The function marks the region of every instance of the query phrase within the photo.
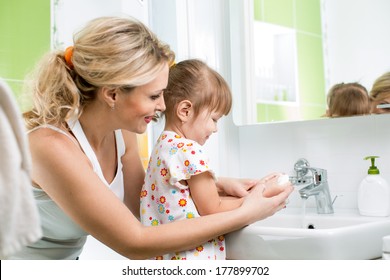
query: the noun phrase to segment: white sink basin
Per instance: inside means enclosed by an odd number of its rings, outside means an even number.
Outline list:
[[[335,210],[335,214],[323,215],[315,214],[315,209],[307,209],[305,216],[299,208],[291,209],[286,208],[271,217],[253,224],[226,236],[227,259],[281,259],[285,260],[294,259],[308,260],[313,259],[346,259],[350,260],[357,259],[373,259],[380,258],[382,254],[382,237],[390,234],[390,218],[360,216],[357,211],[349,210]]]

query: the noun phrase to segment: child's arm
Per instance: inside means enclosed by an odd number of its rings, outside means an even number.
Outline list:
[[[264,184],[268,187],[270,183],[273,184],[272,181],[276,180],[283,174],[274,172],[266,176],[261,179],[249,179],[237,178],[219,177],[216,183],[219,194],[223,197],[228,196],[243,197],[247,195],[250,190],[251,189],[258,184]]]
[[[201,216],[211,214],[232,210],[238,208],[243,203],[243,198],[231,197],[228,199],[223,199],[219,196],[217,188],[215,181],[212,176],[209,172],[203,172],[203,173],[192,176],[187,182],[191,192],[191,196],[196,206],[198,211]]]

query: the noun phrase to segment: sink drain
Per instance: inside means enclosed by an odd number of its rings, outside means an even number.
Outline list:
[[[315,229],[315,228],[314,224],[308,224],[307,227],[309,229]]]

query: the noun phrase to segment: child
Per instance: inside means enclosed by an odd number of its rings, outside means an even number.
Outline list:
[[[365,115],[370,113],[370,102],[369,98],[368,93],[365,87],[358,83],[340,83],[333,86],[329,91],[327,99],[328,105],[328,109],[326,115],[328,117],[339,117],[361,115]]]
[[[169,77],[168,85],[164,93],[164,100],[166,105],[165,118],[165,129],[160,136],[152,153],[141,194],[141,221],[144,225],[155,226],[172,222],[176,220],[187,219],[224,211],[233,210],[241,205],[243,198],[220,196],[217,191],[215,174],[204,152],[202,147],[211,135],[217,131],[217,122],[224,115],[228,114],[232,105],[232,95],[226,82],[218,73],[199,60],[192,59],[183,61],[171,67]],[[219,236],[188,251],[177,252],[156,257],[156,259],[226,259],[224,236]],[[274,189],[268,193],[276,194],[280,192]]]

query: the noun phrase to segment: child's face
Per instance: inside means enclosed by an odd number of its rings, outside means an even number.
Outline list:
[[[200,145],[204,145],[208,139],[213,133],[217,132],[217,124],[218,120],[222,117],[222,114],[215,112],[210,113],[208,109],[204,109],[200,111],[199,115],[190,119],[186,126],[185,130],[185,138],[193,140],[199,143]]]

